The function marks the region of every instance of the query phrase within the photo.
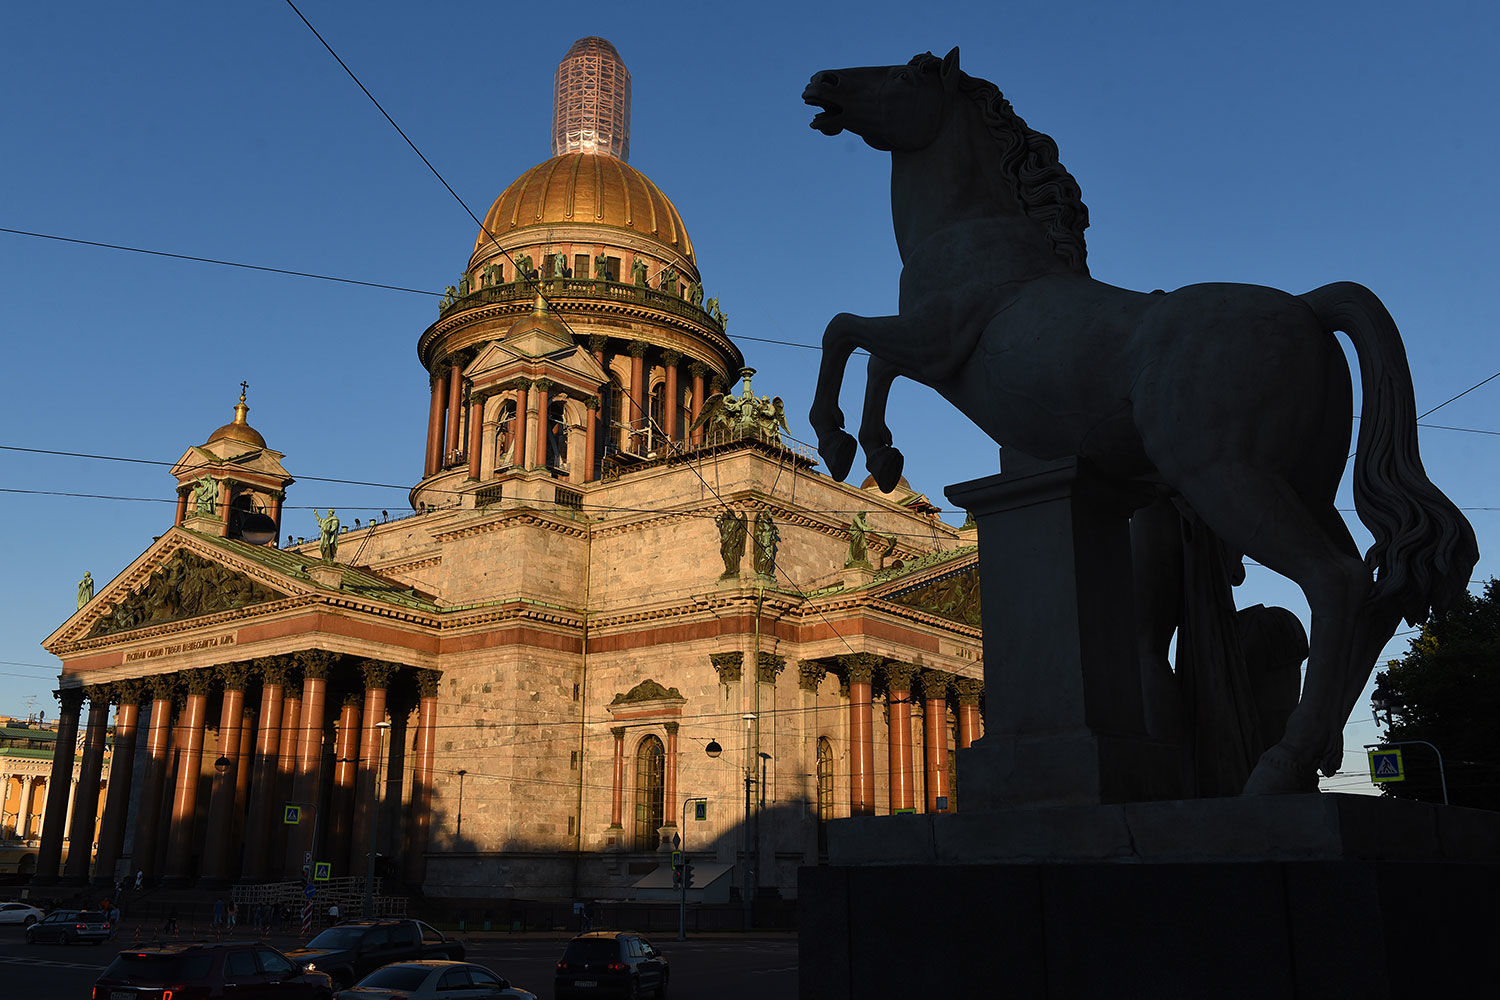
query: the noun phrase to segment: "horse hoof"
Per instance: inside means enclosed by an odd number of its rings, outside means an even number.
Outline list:
[[[899,483],[904,463],[904,457],[898,449],[888,446],[877,448],[873,453],[867,448],[867,468],[873,476],[878,487],[884,493],[891,493]]]
[[[1272,747],[1262,755],[1246,784],[1242,795],[1260,795],[1299,794],[1317,791],[1316,771],[1299,764],[1289,752],[1279,747]]]
[[[843,430],[835,430],[819,438],[818,450],[828,467],[829,475],[837,481],[844,481],[850,471],[857,449],[857,442],[853,436]]]

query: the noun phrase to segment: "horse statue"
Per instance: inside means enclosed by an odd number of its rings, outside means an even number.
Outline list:
[[[1106,475],[1187,507],[1233,553],[1250,557],[1297,583],[1313,611],[1305,684],[1279,738],[1258,757],[1242,790],[1246,795],[1315,791],[1317,770],[1334,774],[1342,760],[1341,731],[1382,649],[1403,617],[1415,624],[1461,597],[1479,553],[1472,528],[1453,503],[1430,482],[1419,457],[1411,376],[1397,326],[1375,294],[1355,283],[1339,282],[1299,295],[1254,285],[1215,283],[1142,294],[1091,279],[1086,262],[1087,209],[1051,138],[1029,128],[994,85],[961,72],[957,47],[942,59],[922,53],[905,65],[828,70],[814,74],[802,97],[819,110],[810,126],[830,137],[847,130],[892,158],[892,215],[902,266],[898,315],[866,318],[841,312],[828,323],[810,419],[821,455],[835,479],[846,478],[857,449],[837,402],[848,358],[859,347],[872,355],[859,443],[882,490],[896,486],[903,462],[883,418],[892,379],[911,378],[936,390],[1001,445],[1043,460],[1076,457]],[[1348,453],[1352,391],[1336,330],[1353,342],[1361,375],[1363,401],[1354,472],[1355,509],[1376,540],[1363,559],[1333,503]]]

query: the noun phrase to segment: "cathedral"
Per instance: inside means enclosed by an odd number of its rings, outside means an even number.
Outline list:
[[[107,883],[126,873],[170,885],[215,887],[361,875],[376,863],[386,891],[472,899],[631,899],[659,891],[674,846],[696,866],[691,900],[796,890],[798,867],[819,863],[827,821],[849,815],[950,811],[959,807],[952,752],[980,736],[982,679],[976,532],[947,526],[927,499],[904,482],[891,493],[834,482],[787,430],[774,374],[749,369],[704,281],[685,222],[667,195],[629,162],[631,75],[611,43],[593,36],[574,43],[555,72],[552,156],[515,178],[490,207],[462,275],[416,343],[431,389],[422,462],[406,515],[354,527],[319,509],[317,538],[287,535],[282,513],[296,466],[251,426],[244,392],[229,421],[177,460],[175,522],[42,643],[61,660],[60,719],[34,883]],[[77,755],[81,785],[102,793],[66,798]],[[65,834],[98,828],[92,845]]]

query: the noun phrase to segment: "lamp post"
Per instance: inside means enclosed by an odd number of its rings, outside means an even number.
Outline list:
[[[371,804],[371,828],[367,869],[367,881],[364,904],[366,917],[374,917],[374,883],[381,800],[381,771],[384,760],[384,745],[386,732],[390,729],[390,722],[382,720],[375,725],[378,732],[377,745],[376,772]]]
[[[459,789],[456,831],[455,838],[461,838],[462,828],[462,818],[463,800],[464,778],[467,773],[466,769],[460,769],[456,772],[459,778]]]

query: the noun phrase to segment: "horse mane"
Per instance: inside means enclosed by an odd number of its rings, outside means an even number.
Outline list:
[[[960,71],[959,89],[978,107],[983,122],[1001,148],[1002,172],[1010,182],[1027,216],[1043,227],[1056,255],[1082,275],[1088,276],[1084,231],[1089,224],[1087,207],[1082,201],[1080,188],[1070,173],[1059,163],[1056,142],[1049,136],[1029,128],[995,84]],[[943,61],[929,52],[915,56],[908,65],[921,71],[936,71]]]

